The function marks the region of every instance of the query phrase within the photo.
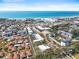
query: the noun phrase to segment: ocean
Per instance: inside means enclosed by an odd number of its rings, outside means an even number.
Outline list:
[[[79,11],[0,11],[0,18],[53,18],[66,17],[79,16]]]

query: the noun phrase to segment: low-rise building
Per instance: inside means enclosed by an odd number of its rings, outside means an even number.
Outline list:
[[[69,33],[70,32],[60,31],[59,34],[63,36],[68,38],[72,38],[73,34]]]
[[[32,37],[34,38],[33,42],[37,42],[42,41],[45,39],[43,38],[38,34],[33,34]]]
[[[21,30],[23,31],[19,31],[18,30],[17,35],[23,36],[26,36],[27,35],[27,31],[25,31]]]
[[[46,45],[39,45],[38,47],[41,51],[42,52],[46,51],[46,50],[50,49],[50,47]]]
[[[65,39],[61,41],[61,46],[65,46],[70,44],[72,41],[70,40]]]
[[[28,34],[32,34],[33,32],[31,28],[29,27],[27,27]]]
[[[51,28],[39,26],[36,26],[36,28],[42,31],[50,29]]]

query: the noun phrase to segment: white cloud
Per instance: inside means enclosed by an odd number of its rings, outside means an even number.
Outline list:
[[[21,4],[22,5],[18,4],[14,3],[16,4],[12,3],[14,4],[10,3],[12,4],[5,3],[7,4],[0,4],[0,11],[79,11],[79,4],[52,4],[40,5],[36,4],[38,5],[31,5]]]

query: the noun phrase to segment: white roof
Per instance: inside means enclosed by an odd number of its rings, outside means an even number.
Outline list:
[[[22,43],[24,41],[19,41],[16,43]]]
[[[61,41],[61,46],[65,46],[66,44],[65,43]]]
[[[43,28],[47,30],[47,29],[51,29],[47,27]]]
[[[41,51],[46,51],[44,50],[50,49],[50,47],[46,45],[40,45],[38,46]]]
[[[30,27],[27,27],[28,32],[31,33],[33,32]]]
[[[38,29],[44,30],[44,28],[40,26],[37,26]]]
[[[74,21],[74,23],[78,24],[79,22],[79,21]]]
[[[39,30],[34,27],[33,26],[33,30],[36,30],[34,31],[39,32]]]
[[[59,19],[54,18],[54,19],[49,18],[51,19],[47,18],[45,18],[45,20],[53,22],[57,21]]]
[[[45,39],[43,38],[39,35],[39,34],[35,34],[35,40],[32,40],[35,42],[40,41]]]
[[[64,36],[64,34],[67,35],[72,36],[73,34],[67,32],[61,31]]]
[[[16,44],[13,46],[20,46],[20,44]]]
[[[44,28],[41,26],[37,26],[37,28],[41,30],[46,30],[51,28],[46,27]]]

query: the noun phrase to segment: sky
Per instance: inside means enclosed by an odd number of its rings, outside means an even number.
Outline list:
[[[0,0],[0,11],[79,11],[79,0]]]

